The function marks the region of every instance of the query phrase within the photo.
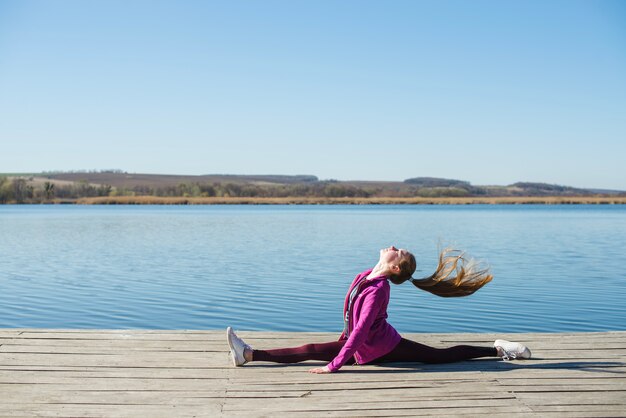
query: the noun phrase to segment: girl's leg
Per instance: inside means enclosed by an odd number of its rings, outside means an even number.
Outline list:
[[[335,358],[345,343],[345,339],[333,342],[314,344],[307,344],[299,347],[265,350],[252,350],[252,361],[263,361],[279,363],[296,363],[308,360],[330,361]]]
[[[443,349],[439,349],[402,338],[399,344],[389,353],[373,361],[372,363],[399,362],[445,363],[449,363],[484,357],[498,357],[497,349],[493,347],[483,347],[464,345],[460,345]]]

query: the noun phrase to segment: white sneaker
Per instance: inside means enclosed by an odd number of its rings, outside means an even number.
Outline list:
[[[500,348],[502,353],[502,359],[506,361],[516,359],[531,359],[531,351],[527,347],[520,343],[515,342],[511,342],[504,340],[497,340],[493,343],[495,348]]]
[[[251,347],[247,344],[235,334],[231,327],[227,327],[226,331],[228,344],[230,348],[230,355],[234,366],[241,366],[247,362],[244,357],[244,353],[246,349],[251,349]]]

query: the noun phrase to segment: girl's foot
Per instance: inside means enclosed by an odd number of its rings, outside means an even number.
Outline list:
[[[504,340],[497,340],[494,342],[494,346],[497,350],[499,358],[500,356],[503,360],[524,359],[531,359],[531,351],[527,347],[520,343],[515,342],[511,342]]]
[[[250,360],[252,351],[251,347],[235,334],[231,327],[227,327],[227,339],[230,350],[230,355],[234,366],[241,366],[246,363]]]

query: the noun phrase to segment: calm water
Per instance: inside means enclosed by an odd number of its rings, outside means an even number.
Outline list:
[[[393,286],[389,320],[400,332],[501,332],[626,330],[626,206],[471,206],[78,206],[0,206],[0,327],[207,329],[231,327],[252,330],[334,331],[342,329],[342,298],[355,274],[376,264],[379,248],[392,244],[410,249],[418,256],[418,269],[426,276],[435,268],[438,243],[452,243],[491,263],[495,280],[469,298],[439,298],[406,285]]]

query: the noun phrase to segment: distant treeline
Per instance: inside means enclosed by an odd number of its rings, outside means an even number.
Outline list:
[[[44,182],[40,185],[31,178],[14,178],[0,177],[0,204],[9,203],[42,203],[58,199],[75,199],[81,197],[111,196],[112,188],[110,185],[100,185],[96,186],[83,182],[67,184],[60,184],[52,182]]]
[[[41,203],[50,202],[56,199],[67,200],[87,197],[110,196],[146,196],[169,197],[318,197],[369,197],[375,194],[375,190],[366,190],[353,186],[330,182],[267,185],[226,183],[181,183],[175,186],[152,187],[148,186],[136,186],[128,188],[115,188],[110,185],[93,185],[84,181],[67,184],[62,184],[52,181],[46,181],[40,184],[34,182],[33,178],[14,178],[0,177],[0,203]]]
[[[402,182],[374,182],[364,183],[329,180],[322,181],[305,176],[297,179],[301,182],[293,182],[294,178],[284,179],[285,183],[249,182],[228,182],[187,181],[176,184],[120,186],[90,183],[86,180],[72,181],[57,179],[44,176],[16,177],[0,176],[0,203],[40,203],[65,201],[70,202],[80,198],[97,197],[138,196],[208,198],[281,198],[294,197],[317,198],[389,198],[406,197],[435,198],[542,196],[588,196],[598,194],[587,190],[542,183],[517,183],[507,186],[473,186],[468,182],[453,180],[424,177],[409,179]]]
[[[93,169],[89,170],[83,169],[78,170],[57,170],[43,171],[42,174],[44,175],[67,174],[76,174],[95,173],[104,174],[102,173],[119,174],[126,174],[127,172],[123,170],[119,169]]]
[[[50,181],[37,183],[28,178],[12,178],[0,177],[0,203],[43,203],[58,200],[70,200],[86,197],[109,196],[146,196],[169,197],[244,197],[273,198],[288,197],[357,198],[380,197],[459,197],[470,196],[470,191],[462,188],[436,187],[418,187],[402,190],[386,189],[382,187],[361,187],[332,180],[290,184],[272,184],[210,183],[188,182],[172,186],[153,187],[149,186],[138,186],[123,188],[115,188],[110,185],[93,185],[83,181],[66,184]]]
[[[163,197],[289,197],[293,196],[300,197],[369,197],[375,194],[374,190],[365,190],[361,188],[349,185],[343,185],[333,182],[322,181],[314,183],[280,184],[265,185],[253,184],[225,183],[181,183],[175,186],[154,187],[144,186],[137,186],[127,189],[117,190],[118,195],[143,195]]]

